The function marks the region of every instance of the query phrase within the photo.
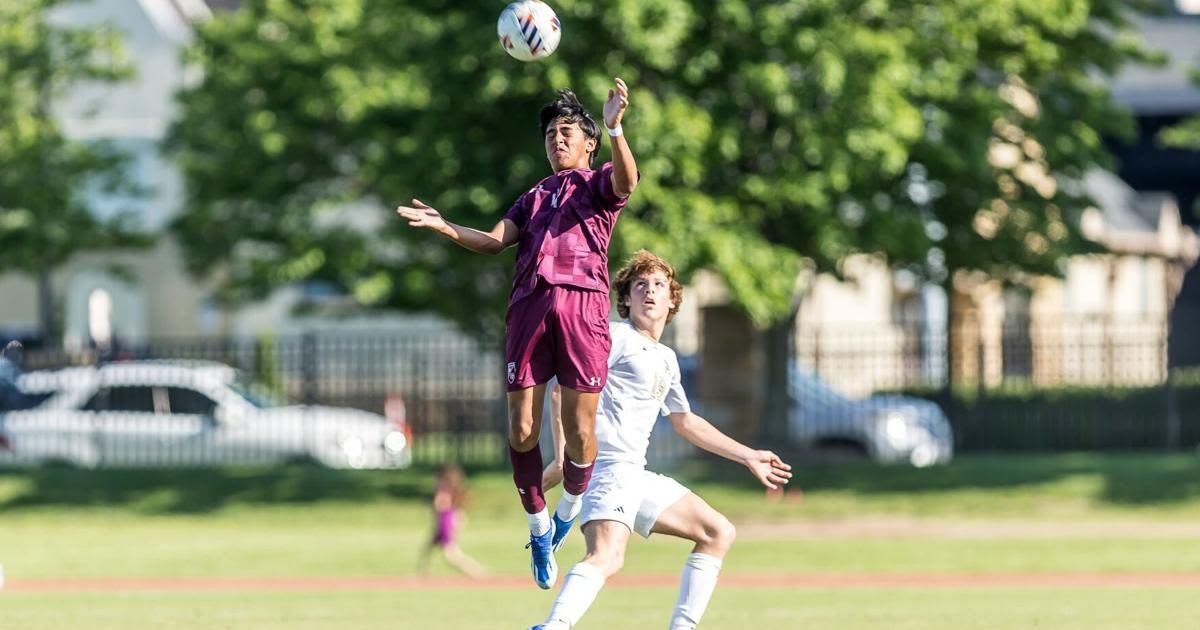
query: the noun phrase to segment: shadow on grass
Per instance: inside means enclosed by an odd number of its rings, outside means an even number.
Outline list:
[[[921,469],[903,466],[882,467],[865,461],[832,465],[801,464],[796,467],[797,477],[805,491],[849,491],[864,495],[912,494],[946,492],[962,490],[1003,490],[1044,485],[1075,478],[1099,478],[1102,490],[1091,499],[1110,504],[1128,507],[1166,505],[1200,500],[1200,458],[1190,454],[1143,453],[1000,454],[963,456],[946,466]],[[726,461],[707,459],[702,462],[691,462],[680,469],[680,474],[695,481],[727,484],[757,492],[759,485],[741,466]],[[792,464],[805,461],[798,457],[791,457]]]
[[[0,470],[0,511],[62,506],[113,507],[150,514],[203,513],[238,504],[313,504],[323,502],[397,501],[424,504],[430,499],[436,468],[426,464],[399,471],[339,471],[308,464],[293,464],[275,467],[162,470],[83,470],[64,468]],[[865,462],[797,466],[797,479],[804,492],[837,491],[877,497],[965,491],[1008,491],[1026,488],[1033,493],[1092,500],[1116,506],[1162,506],[1200,500],[1200,459],[1190,454],[1126,453],[1106,454],[968,455],[947,466],[922,469],[900,466],[883,467]],[[737,464],[708,457],[690,460],[669,473],[688,483],[715,484],[756,494],[762,491],[756,480]],[[510,507],[511,482],[504,468],[468,468],[468,475],[475,480],[480,509]],[[1083,479],[1085,483],[1071,489],[1042,489],[1048,484]],[[795,456],[786,458],[796,465],[805,461]]]
[[[377,500],[428,500],[435,470],[426,466],[394,471],[350,471],[334,470],[309,464],[290,464],[276,467],[157,470],[84,470],[68,468],[46,468],[0,471],[0,489],[9,488],[11,492],[0,492],[0,511],[49,506],[77,506],[120,507],[148,513],[205,513],[233,504],[300,504],[330,501],[367,502]]]

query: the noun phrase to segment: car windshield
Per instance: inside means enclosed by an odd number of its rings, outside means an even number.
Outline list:
[[[815,374],[806,368],[793,366],[789,373],[791,390],[793,397],[798,398],[805,393],[810,397],[815,396],[834,402],[848,402],[850,398],[834,389],[822,380]]]
[[[286,406],[286,402],[281,395],[276,394],[263,387],[257,386],[247,386],[241,383],[235,382],[230,384],[230,388],[256,407],[262,409],[273,407]]]

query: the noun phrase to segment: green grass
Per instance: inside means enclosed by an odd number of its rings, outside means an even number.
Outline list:
[[[1065,573],[1200,572],[1200,538],[1153,526],[1192,523],[1200,516],[1200,459],[1187,455],[1140,454],[962,458],[947,468],[919,470],[862,465],[797,469],[801,500],[768,501],[743,470],[709,462],[690,463],[675,474],[740,525],[744,533],[726,562],[726,574]],[[0,472],[0,559],[10,580],[65,578],[409,575],[414,569],[416,551],[428,534],[432,470],[351,473],[293,466],[279,469],[151,472],[49,470]],[[74,593],[0,592],[0,628],[518,628],[533,623],[528,610],[544,611],[553,595],[528,589],[498,589],[303,593]],[[720,588],[706,619],[707,628],[815,627],[858,628],[1190,628],[1200,607],[1189,588],[1040,588]],[[501,575],[524,575],[528,562],[521,538],[524,525],[507,472],[471,470],[473,501],[463,540],[465,549]],[[674,598],[673,588],[607,588],[580,628],[663,627]],[[1001,534],[941,539],[918,529],[892,536],[795,536],[797,524],[859,522],[865,519],[988,524]],[[680,540],[634,538],[627,556],[626,575],[676,573],[690,547]],[[1043,520],[1068,525],[1049,536],[1003,535],[1005,523],[1027,525]],[[1070,534],[1072,524],[1138,524],[1115,533]],[[573,535],[559,560],[568,565],[582,554],[581,540]],[[449,567],[435,562],[435,575],[451,575]]]
[[[954,628],[959,629],[1009,629],[1048,628],[1068,630],[1151,628],[1157,630],[1193,628],[1200,608],[1191,589],[1126,590],[1110,589],[832,589],[718,588],[701,627],[717,630],[753,630],[763,628],[831,628],[851,630]],[[322,593],[318,596],[281,593],[163,594],[71,595],[69,602],[61,595],[6,594],[0,601],[0,615],[20,630],[182,628],[253,628],[257,630],[325,630],[331,628],[430,630],[513,630],[538,622],[527,611],[545,609],[552,595],[531,589],[501,589],[464,593],[456,591]],[[676,593],[667,588],[614,588],[603,591],[577,630],[665,628]]]

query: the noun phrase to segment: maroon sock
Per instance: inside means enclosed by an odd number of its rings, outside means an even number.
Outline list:
[[[518,452],[509,445],[509,454],[513,472],[513,478],[519,494],[521,502],[527,513],[536,514],[545,508],[545,501],[542,486],[543,463],[540,448],[536,445],[531,450],[524,452]]]
[[[584,466],[578,466],[567,457],[564,457],[563,472],[563,487],[565,491],[573,495],[580,496],[587,490],[595,463]]]

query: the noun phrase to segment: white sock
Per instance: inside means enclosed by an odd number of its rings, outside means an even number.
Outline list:
[[[691,553],[688,557],[682,575],[680,590],[675,609],[669,626],[669,630],[693,630],[698,624],[706,609],[716,585],[722,561],[711,555],[700,553]]]
[[[569,521],[577,516],[582,508],[581,501],[582,495],[574,495],[569,493],[564,490],[557,505],[556,514],[561,521]]]
[[[549,513],[547,508],[543,507],[539,512],[532,514],[527,514],[528,522],[531,533],[536,536],[541,536],[550,530],[551,524]]]
[[[593,602],[606,580],[600,569],[586,562],[580,562],[574,566],[564,579],[563,585],[552,607],[546,622],[549,628],[556,628],[555,624],[563,624],[568,628],[576,625]]]

